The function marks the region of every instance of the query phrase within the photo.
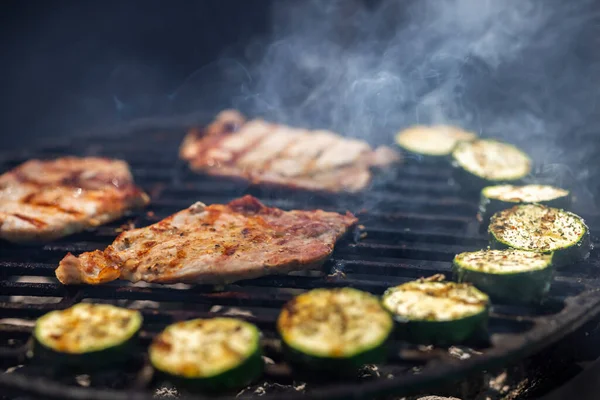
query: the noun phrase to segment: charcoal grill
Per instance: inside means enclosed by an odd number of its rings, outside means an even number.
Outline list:
[[[291,372],[280,356],[274,325],[280,306],[294,295],[310,288],[350,286],[380,294],[388,287],[420,277],[441,273],[450,274],[451,259],[458,252],[486,247],[486,238],[479,233],[475,216],[478,199],[465,197],[452,182],[450,169],[442,164],[424,164],[412,159],[373,184],[373,188],[362,194],[333,196],[281,189],[265,189],[230,180],[193,174],[177,158],[178,146],[186,130],[180,128],[152,130],[136,128],[118,137],[103,136],[51,145],[29,152],[7,155],[0,159],[0,168],[4,171],[30,158],[47,158],[70,154],[118,157],[129,161],[137,183],[151,194],[153,201],[148,209],[111,224],[41,246],[17,246],[0,242],[0,319],[0,363],[4,369],[18,365],[8,373],[0,374],[0,393],[58,399],[150,399],[163,384],[152,379],[141,351],[138,362],[124,370],[107,371],[105,376],[77,377],[58,374],[50,367],[35,365],[26,359],[27,343],[32,327],[15,323],[13,319],[32,320],[46,312],[67,307],[79,301],[117,302],[141,309],[145,319],[142,341],[145,346],[167,323],[178,320],[237,312],[240,317],[257,324],[263,330],[266,355],[272,360],[262,381],[242,392],[241,397],[258,393],[267,385],[279,389],[266,392],[266,398],[372,398],[379,395],[407,393],[464,377],[478,370],[498,367],[536,352],[570,333],[600,313],[600,283],[597,278],[600,261],[596,250],[586,262],[559,272],[552,287],[549,300],[543,306],[525,307],[494,304],[490,321],[490,340],[459,348],[462,356],[457,358],[446,349],[425,348],[394,341],[390,344],[390,358],[387,364],[366,368],[354,382],[302,380]],[[76,253],[106,247],[124,223],[132,221],[138,227],[152,223],[197,201],[223,203],[247,193],[253,194],[268,205],[286,208],[319,208],[356,213],[365,229],[339,242],[332,257],[320,271],[302,275],[274,276],[245,281],[218,288],[200,285],[187,288],[172,286],[135,286],[120,281],[100,286],[64,287],[54,279],[54,268],[67,251]],[[576,210],[585,217],[594,235],[600,227],[600,217]],[[44,283],[32,281],[30,277],[49,277]]]

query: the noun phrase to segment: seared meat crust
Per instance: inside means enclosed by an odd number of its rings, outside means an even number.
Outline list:
[[[367,187],[371,180],[373,168],[383,168],[400,161],[399,154],[390,148],[382,146],[374,150],[364,141],[342,137],[330,131],[298,129],[271,123],[258,119],[247,121],[238,111],[229,110],[219,113],[214,122],[203,131],[191,130],[184,140],[180,149],[180,157],[188,161],[192,169],[212,175],[236,177],[258,184],[269,184],[330,192],[357,192]]]
[[[291,271],[316,268],[324,262],[332,252],[336,242],[357,220],[351,213],[345,215],[320,210],[308,211],[295,210],[289,211],[267,207],[252,196],[244,196],[225,205],[215,204],[207,206],[199,202],[148,227],[123,232],[114,242],[103,251],[83,253],[79,257],[69,254],[61,261],[56,273],[57,278],[64,284],[99,284],[120,278],[135,282],[140,281],[159,283],[191,283],[220,284],[272,274],[284,274]]]
[[[30,160],[5,173],[0,176],[0,238],[14,242],[47,241],[102,224],[120,217],[130,208],[144,206],[149,202],[148,196],[134,184],[128,165],[124,161],[91,157],[87,158],[65,157],[50,161]]]

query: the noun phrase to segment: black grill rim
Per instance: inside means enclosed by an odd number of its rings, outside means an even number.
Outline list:
[[[436,366],[415,375],[405,375],[391,379],[383,379],[358,383],[335,384],[327,387],[314,389],[307,393],[267,394],[263,397],[271,399],[332,398],[364,398],[377,395],[406,393],[467,375],[483,369],[498,367],[513,361],[524,358],[542,349],[581,327],[587,321],[600,314],[600,289],[595,288],[578,295],[569,297],[565,301],[565,307],[557,314],[552,317],[550,322],[560,321],[559,325],[548,324],[519,335],[519,340],[514,342],[511,347],[492,347],[481,356]],[[128,399],[154,399],[150,391],[102,389],[76,387],[59,383],[47,378],[14,372],[0,374],[0,386],[9,391],[16,391],[46,398],[67,399],[109,399],[113,400]],[[151,122],[146,125],[134,125],[129,130],[121,127],[118,134],[125,132],[131,134],[141,130],[155,130]],[[35,150],[23,152],[19,157],[33,157],[37,154]],[[210,397],[182,395],[178,398],[201,399]],[[0,161],[15,158],[14,154],[10,156],[0,154]],[[177,124],[176,130],[181,130],[182,124]],[[111,135],[107,140],[119,137]],[[100,139],[100,135],[96,134],[92,136]],[[193,122],[182,126],[194,125]],[[70,147],[68,143],[64,145]]]

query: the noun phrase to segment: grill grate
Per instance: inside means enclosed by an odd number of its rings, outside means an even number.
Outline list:
[[[0,362],[4,368],[20,365],[14,372],[0,375],[1,390],[62,399],[148,399],[157,393],[168,393],[170,389],[153,380],[143,356],[126,370],[111,370],[98,376],[84,377],[58,374],[50,368],[29,363],[25,359],[26,344],[31,332],[31,323],[26,323],[51,310],[64,308],[82,300],[112,302],[140,309],[146,319],[141,341],[146,345],[166,324],[178,320],[231,313],[257,324],[263,331],[266,354],[274,363],[267,366],[265,380],[242,392],[241,397],[265,393],[270,397],[292,398],[308,394],[316,398],[357,398],[389,393],[405,393],[449,379],[460,378],[476,370],[500,365],[532,353],[571,332],[600,311],[600,284],[596,277],[600,261],[596,250],[586,262],[559,273],[552,287],[549,301],[539,307],[520,307],[495,304],[490,319],[490,340],[451,350],[426,348],[393,341],[390,347],[390,361],[385,365],[366,368],[354,383],[330,381],[305,382],[293,374],[283,362],[274,330],[274,322],[283,303],[304,290],[317,287],[350,286],[380,294],[388,287],[419,277],[450,272],[450,262],[456,253],[486,247],[486,238],[480,234],[474,217],[478,200],[465,198],[451,181],[449,169],[441,165],[421,165],[413,161],[384,176],[366,194],[334,196],[249,186],[243,183],[193,174],[176,157],[183,131],[163,133],[139,131],[117,140],[93,138],[85,142],[47,147],[35,152],[5,158],[0,165],[4,172],[31,157],[47,158],[69,154],[120,157],[129,162],[137,182],[152,195],[153,202],[149,209],[106,226],[39,246],[17,246],[0,242]],[[342,212],[349,210],[357,214],[366,234],[363,238],[358,232],[339,243],[332,257],[321,270],[300,275],[274,276],[239,282],[219,288],[200,285],[138,285],[116,282],[101,286],[63,287],[53,278],[55,266],[68,250],[75,253],[103,248],[113,240],[119,227],[131,221],[138,227],[152,223],[196,201],[223,203],[246,193],[252,194],[268,205],[286,208],[320,208]],[[593,235],[600,229],[600,216],[587,216]]]

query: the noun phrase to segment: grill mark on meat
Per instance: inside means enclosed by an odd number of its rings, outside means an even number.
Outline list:
[[[21,202],[26,203],[31,203],[37,194],[36,192],[32,192],[24,197],[21,201]]]
[[[322,148],[324,149],[319,150],[313,158],[307,163],[303,169],[303,174],[305,175],[312,176],[316,175],[319,171],[316,170],[316,168],[317,162],[326,150],[326,148]]]
[[[11,215],[22,220],[27,222],[37,227],[38,228],[44,228],[49,225],[44,221],[33,217],[28,216],[18,213],[13,213],[9,215]]]
[[[247,154],[251,152],[259,146],[262,142],[268,135],[268,132],[263,132],[263,134],[259,137],[250,142],[246,147],[239,151],[233,152],[232,156],[226,164],[230,166],[235,164],[242,158]],[[270,128],[273,130],[273,127]]]
[[[81,217],[85,215],[84,213],[80,212],[81,211],[67,209],[56,204],[52,203],[38,202],[34,202],[36,203],[31,203],[29,204],[34,205],[40,207],[51,208],[56,210],[57,211],[77,217]]]
[[[288,143],[282,150],[275,154],[269,159],[260,166],[261,169],[265,170],[269,170],[271,167],[272,163],[276,160],[281,156],[286,154],[286,151],[292,147],[293,145],[297,143],[302,139],[300,135],[289,142]]]
[[[244,148],[237,151],[227,150],[230,156],[229,160],[215,160],[208,156],[209,151],[221,148],[224,141],[234,133],[240,130],[241,125],[238,126],[238,121],[223,121],[218,119],[207,128],[208,132],[205,136],[197,141],[197,147],[200,150],[192,157],[192,162],[200,165],[205,164],[213,166],[225,165],[231,165],[236,163],[238,159],[260,143],[268,132],[263,132],[261,135],[254,139]],[[235,125],[236,129],[231,129],[231,125]],[[196,135],[191,137],[197,137]]]
[[[238,162],[243,168],[247,168],[256,171],[265,171],[273,160],[277,159],[290,144],[298,140],[298,135],[291,132],[281,125],[272,124],[267,126],[270,128],[268,134],[264,135],[263,139],[259,145],[255,147],[252,151],[248,151],[244,157],[240,157]]]
[[[34,206],[48,208],[67,214],[78,217],[85,215],[81,212],[76,210],[67,209],[55,203],[49,202],[39,201],[35,201],[35,197],[39,194],[37,192],[33,192],[25,196],[21,201],[22,203]]]

